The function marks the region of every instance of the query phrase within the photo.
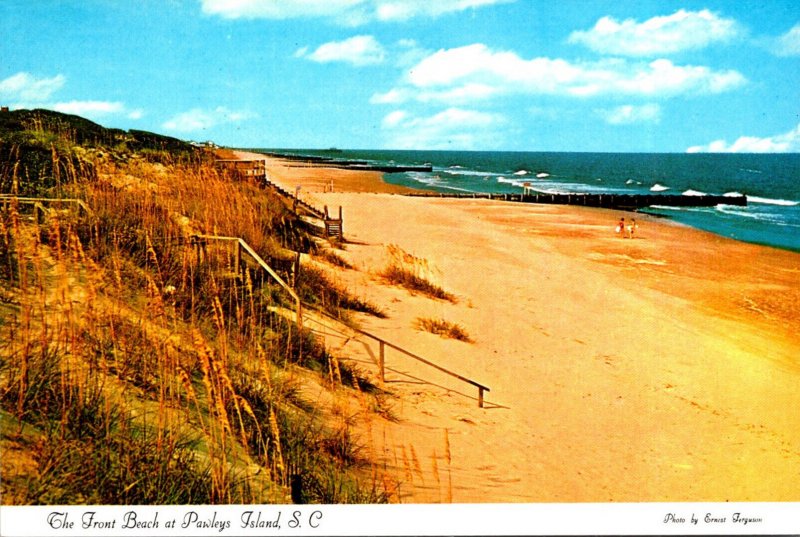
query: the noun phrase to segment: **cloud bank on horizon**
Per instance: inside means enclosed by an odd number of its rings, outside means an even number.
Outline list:
[[[687,149],[687,153],[699,153],[703,152],[722,153],[800,153],[800,123],[798,126],[786,133],[766,137],[742,136],[730,144],[723,140],[717,140],[705,145],[692,146]]]
[[[91,19],[76,29],[90,58],[80,64],[84,71],[68,71],[69,62],[48,59],[59,45],[34,51],[35,62],[20,52],[0,73],[0,99],[15,108],[44,107],[97,119],[219,141],[228,145],[322,147],[380,146],[384,148],[732,152],[800,152],[800,133],[797,88],[800,84],[800,4],[778,0],[757,19],[747,7],[723,2],[715,9],[686,0],[684,7],[658,12],[652,6],[622,5],[604,14],[591,2],[568,2],[559,8],[543,1],[487,0],[199,0],[193,5],[165,7],[162,26],[151,12],[87,1],[80,15]],[[85,46],[109,38],[92,17],[139,29],[135,40],[121,38],[117,48]],[[13,20],[2,23],[13,44],[26,42]],[[30,25],[40,20],[20,7],[19,19]],[[137,42],[154,43],[149,55],[137,50]],[[107,76],[111,70],[122,83]]]

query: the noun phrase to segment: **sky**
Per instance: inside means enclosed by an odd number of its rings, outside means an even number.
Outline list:
[[[680,0],[136,0],[0,0],[0,104],[13,108],[46,108],[81,115],[109,127],[155,131],[187,140],[207,141],[233,147],[643,152],[800,152],[800,0]]]

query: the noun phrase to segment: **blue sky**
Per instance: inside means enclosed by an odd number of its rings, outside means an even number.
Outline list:
[[[800,152],[800,2],[794,0],[751,1],[451,0],[151,0],[124,2],[108,0],[0,0],[0,103],[15,108],[50,108],[87,117],[109,127],[150,130],[182,138],[242,147],[448,149],[542,151],[684,151]]]

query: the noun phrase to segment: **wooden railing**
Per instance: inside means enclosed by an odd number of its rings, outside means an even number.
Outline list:
[[[200,256],[200,249],[209,241],[217,241],[233,245],[234,269],[237,274],[241,271],[243,253],[248,255],[268,274],[294,299],[296,308],[296,321],[299,327],[303,326],[304,311],[311,311],[341,325],[342,321],[310,304],[303,302],[292,287],[284,280],[241,238],[235,237],[204,235],[192,235],[189,241],[198,248],[198,260]],[[348,325],[348,329],[377,342],[379,346],[378,361],[379,378],[381,382],[385,382],[386,359],[386,347],[390,348],[426,365],[468,384],[478,388],[478,404],[482,409],[485,403],[484,394],[490,391],[489,387],[454,372],[369,332]]]
[[[197,249],[198,262],[201,257],[200,251],[208,241],[215,241],[232,244],[234,251],[234,270],[237,275],[241,273],[242,257],[243,253],[247,254],[254,262],[270,276],[294,299],[296,306],[296,321],[298,326],[302,326],[302,313],[303,303],[292,287],[285,282],[276,271],[272,269],[246,241],[238,237],[233,237],[209,235],[198,235],[190,235],[190,243],[194,245]]]
[[[45,205],[63,204],[72,205],[77,208],[78,215],[82,209],[86,215],[92,217],[94,213],[83,200],[75,198],[53,198],[31,197],[20,197],[7,194],[0,194],[0,199],[2,202],[3,210],[7,212],[11,204],[15,202],[20,204],[32,206],[36,213],[37,221],[40,214],[46,213]]]
[[[379,377],[382,382],[385,382],[385,346],[393,349],[417,361],[421,362],[461,381],[471,385],[478,389],[478,407],[484,408],[484,396],[485,392],[489,392],[490,388],[477,382],[436,364],[407,350],[368,332],[355,328],[349,327],[354,331],[371,339],[378,342],[379,346]]]

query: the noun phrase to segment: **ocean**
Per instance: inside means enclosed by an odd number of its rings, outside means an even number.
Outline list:
[[[520,193],[525,183],[542,192],[645,194],[659,193],[691,195],[745,194],[749,198],[747,207],[720,205],[710,208],[687,208],[651,207],[642,211],[731,238],[800,252],[800,154],[683,154],[450,151],[331,150],[269,149],[271,151],[365,161],[378,164],[432,165],[432,172],[387,173],[384,177],[390,183],[435,191]]]

